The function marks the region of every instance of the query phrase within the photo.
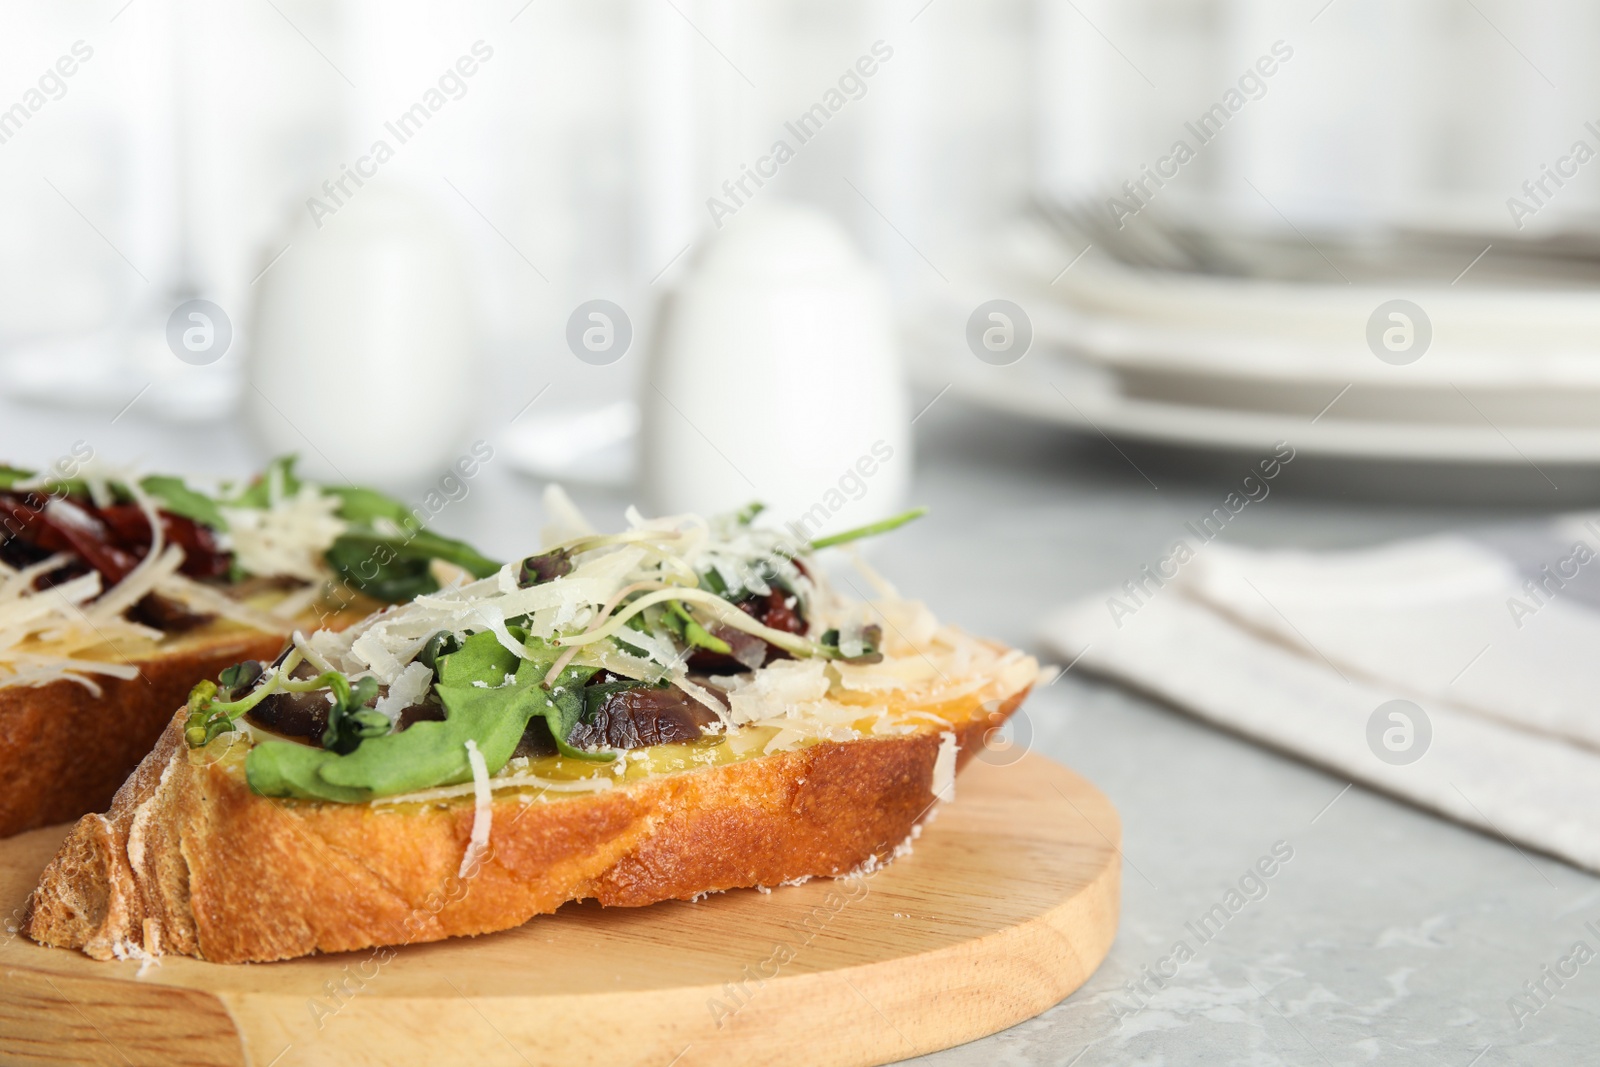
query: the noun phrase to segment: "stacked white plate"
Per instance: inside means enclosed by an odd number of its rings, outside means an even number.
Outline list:
[[[1409,257],[1401,270],[1392,254],[1363,259],[1358,248],[1328,255],[1299,236],[1299,266],[1278,262],[1275,277],[1132,268],[1095,248],[1063,274],[1060,270],[1086,243],[1059,239],[1045,226],[1031,226],[1011,243],[1005,266],[983,290],[974,284],[937,300],[911,331],[919,380],[998,408],[1135,439],[1246,449],[1284,440],[1310,453],[1483,463],[1600,464],[1600,291],[1594,263],[1579,258],[1533,260],[1514,249],[1489,253],[1453,281],[1472,259],[1471,240]],[[965,341],[967,318],[980,302],[1010,298],[1029,314],[1035,337],[1025,358],[998,367],[977,359]],[[1398,298],[1420,306],[1431,328],[1431,342],[1414,362],[1399,364],[1382,359],[1369,342],[1369,324],[1380,307]]]

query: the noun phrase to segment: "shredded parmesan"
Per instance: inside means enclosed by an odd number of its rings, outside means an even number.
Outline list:
[[[139,676],[136,668],[119,660],[132,652],[161,643],[164,633],[125,618],[127,612],[149,594],[159,594],[200,613],[214,615],[266,633],[289,633],[291,619],[306,611],[321,592],[329,573],[322,556],[347,525],[335,516],[341,500],[306,482],[293,495],[285,494],[279,469],[270,473],[268,508],[222,508],[231,530],[224,538],[242,569],[255,575],[295,577],[309,583],[264,612],[214,586],[190,579],[180,572],[185,556],[181,546],[165,543],[160,513],[133,471],[94,464],[82,474],[94,502],[101,507],[115,502],[113,484],[130,495],[151,528],[152,545],[131,572],[108,589],[94,572],[44,590],[34,589],[35,580],[73,561],[68,552],[19,570],[0,563],[0,688],[70,681],[98,696],[103,692],[93,675],[127,679]],[[79,522],[82,515],[54,500],[44,506],[56,522]],[[48,489],[48,474],[18,483],[20,489]]]
[[[394,722],[405,709],[421,703],[431,687],[434,673],[424,663],[414,662],[404,668],[390,685],[386,694],[379,698],[374,709]]]
[[[492,796],[486,762],[473,739],[468,739],[465,743],[469,763],[472,771],[475,806],[473,822],[469,840],[457,876],[464,879],[476,875],[479,864],[488,846],[492,817]]]
[[[139,676],[136,667],[115,661],[120,645],[159,641],[160,632],[123,618],[120,610],[108,610],[101,594],[101,578],[94,572],[41,591],[33,588],[35,578],[61,566],[71,558],[63,555],[20,570],[0,564],[0,688],[15,686],[41,686],[64,680],[79,684],[98,697],[102,691],[90,674],[129,679]],[[161,569],[140,567],[115,587],[114,592],[135,581],[139,597],[149,590],[142,585],[159,577]],[[111,654],[112,660],[91,654],[98,651]],[[181,549],[170,549],[181,563]]]
[[[348,527],[337,515],[341,499],[310,483],[303,483],[295,494],[286,496],[278,467],[272,468],[268,482],[269,507],[261,508],[224,507],[220,510],[227,521],[232,550],[241,569],[258,576],[289,576],[320,585],[328,574],[322,555]]]

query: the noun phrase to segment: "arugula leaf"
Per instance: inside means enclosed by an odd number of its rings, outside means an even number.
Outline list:
[[[348,754],[282,741],[265,741],[249,751],[245,771],[252,791],[260,795],[353,802],[471,780],[465,741],[474,740],[492,775],[504,767],[533,717],[544,717],[564,756],[594,760],[614,758],[612,753],[590,753],[567,746],[565,739],[584,712],[584,686],[597,668],[570,666],[563,670],[548,693],[540,685],[560,651],[537,640],[528,642],[535,659],[521,659],[502,646],[491,632],[469,636],[460,649],[437,659],[440,682],[435,688],[446,710],[445,720],[416,722],[401,733],[366,738]],[[514,669],[512,681],[504,679]]]
[[[225,531],[229,528],[216,502],[208,496],[189,487],[180,477],[163,475],[150,475],[140,481],[140,487],[158,503],[162,509],[174,515],[187,518],[219,531]]]
[[[432,671],[437,679],[440,668],[439,663],[440,659],[460,650],[461,644],[451,631],[441,630],[430,637],[422,650],[415,658],[417,662],[421,662]]]
[[[437,672],[440,685],[457,686],[470,686],[475,682],[481,682],[488,686],[497,687],[503,684],[507,675],[515,671],[519,662],[519,656],[503,646],[493,632],[484,631],[467,637],[459,650],[437,659]],[[550,655],[551,663],[555,657]]]
[[[35,472],[0,464],[0,490],[9,490],[19,482],[33,477]]]
[[[294,453],[274,458],[262,472],[241,492],[233,498],[223,502],[234,506],[264,509],[270,506],[269,491],[272,472],[276,470],[281,473],[282,492],[286,495],[293,495],[299,491],[301,481],[293,471],[298,458]]]
[[[386,518],[404,527],[408,521],[414,526],[416,521],[404,504],[397,500],[373,489],[357,486],[323,486],[323,492],[341,499],[339,516],[350,523],[371,524],[376,518]]]
[[[352,587],[377,600],[388,603],[404,603],[426,594],[436,592],[439,587],[430,570],[427,557],[403,559],[397,553],[387,562],[380,562],[373,544],[389,545],[386,541],[375,542],[347,535],[337,539],[324,555],[324,559],[334,571],[345,576]],[[370,572],[370,578],[362,572]]]
[[[86,481],[80,478],[61,478],[52,475],[46,479],[43,489],[25,491],[81,497],[87,495],[88,489]],[[11,490],[20,482],[38,477],[39,472],[0,464],[0,490]],[[112,490],[117,491],[120,487],[114,485]]]
[[[418,530],[404,546],[406,551],[444,560],[461,567],[477,578],[486,578],[498,572],[501,566],[499,562],[484,556],[466,542],[442,536],[426,530]]]
[[[335,571],[344,574],[357,589],[377,599],[393,603],[404,602],[439,589],[427,565],[433,559],[441,559],[461,567],[477,578],[487,577],[499,571],[500,563],[483,556],[466,543],[421,530],[402,539],[361,526],[353,526],[338,538],[325,554],[325,559]]]

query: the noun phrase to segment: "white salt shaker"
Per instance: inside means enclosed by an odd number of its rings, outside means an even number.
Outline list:
[[[397,486],[430,478],[452,458],[483,388],[467,261],[450,221],[434,200],[419,192],[388,184],[368,183],[315,223],[304,213],[288,235],[289,248],[260,280],[244,399],[248,416],[259,440],[272,452],[299,452],[303,472],[319,479]]]
[[[770,199],[747,206],[711,241],[678,291],[665,300],[641,397],[643,412],[642,467],[645,492],[657,512],[716,512],[759,500],[769,506],[767,518],[808,538],[878,519],[902,509],[913,466],[908,395],[896,348],[891,304],[883,281],[856,251],[842,227],[822,211]]]

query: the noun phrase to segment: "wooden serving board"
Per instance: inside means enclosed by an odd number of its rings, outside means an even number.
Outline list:
[[[715,1064],[873,1065],[945,1048],[1003,1029],[1049,1008],[1084,983],[1109,950],[1118,923],[1120,822],[1111,803],[1082,777],[1035,754],[1004,767],[974,760],[957,780],[955,801],[941,807],[908,856],[865,877],[760,891],[742,890],[630,910],[572,904],[514,930],[473,939],[253,965],[219,965],[173,956],[141,973],[138,961],[99,962],[8,934],[0,952],[0,1061],[7,1064],[206,1065],[545,1065],[692,1067]],[[13,926],[27,894],[66,830],[55,826],[0,842],[0,906]]]

